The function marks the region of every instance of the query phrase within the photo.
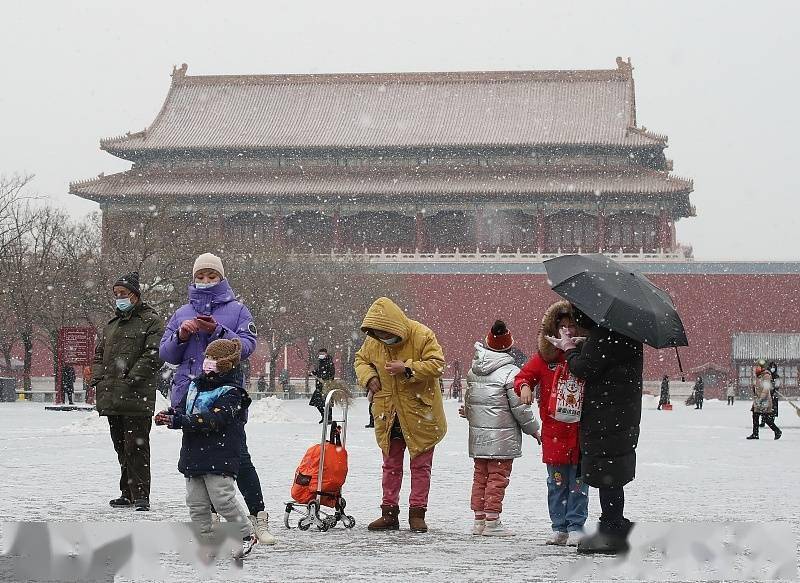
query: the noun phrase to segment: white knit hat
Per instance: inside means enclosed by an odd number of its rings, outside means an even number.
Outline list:
[[[225,277],[223,265],[221,259],[217,256],[211,253],[204,253],[197,257],[194,263],[192,274],[194,276],[199,271],[203,269],[212,269],[218,272],[223,279]]]

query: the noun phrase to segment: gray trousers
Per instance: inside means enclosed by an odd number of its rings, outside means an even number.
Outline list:
[[[224,517],[227,522],[241,523],[242,538],[253,535],[252,526],[246,512],[236,498],[236,483],[233,477],[214,474],[205,474],[186,478],[186,500],[191,520],[200,525],[202,534],[212,534],[212,504],[217,513]]]

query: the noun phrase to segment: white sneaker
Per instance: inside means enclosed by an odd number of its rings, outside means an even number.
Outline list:
[[[241,559],[249,554],[255,546],[257,546],[259,542],[257,538],[253,535],[243,538],[241,548],[235,549],[232,553],[234,559]]]
[[[485,520],[483,519],[479,520],[475,519],[473,524],[472,533],[474,535],[481,535],[484,533],[485,525]]]
[[[253,527],[254,533],[258,540],[261,544],[270,545],[276,544],[277,540],[268,530],[268,524],[269,516],[266,511],[260,511],[256,516],[250,515],[249,519]]]
[[[562,546],[566,545],[568,538],[568,534],[564,532],[554,531],[548,538],[545,542],[546,545],[555,545]]]
[[[570,531],[567,538],[566,542],[566,546],[577,547],[579,543],[586,535],[581,531]]]
[[[493,520],[486,520],[482,535],[485,536],[489,536],[504,537],[515,536],[515,534],[504,526],[499,519]]]

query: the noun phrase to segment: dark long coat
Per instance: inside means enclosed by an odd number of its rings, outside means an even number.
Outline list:
[[[583,478],[587,484],[594,487],[622,486],[635,479],[636,451],[640,430],[642,399],[643,348],[641,343],[599,326],[590,329],[587,340],[574,350],[568,351],[565,355],[571,372],[586,381],[584,402],[580,424],[580,441]]]
[[[323,359],[319,359],[318,366],[312,372],[316,379],[316,383],[315,390],[308,404],[315,407],[324,407],[325,403],[325,399],[323,395],[323,387],[325,381],[334,379],[335,375],[335,366],[332,357],[329,355]]]

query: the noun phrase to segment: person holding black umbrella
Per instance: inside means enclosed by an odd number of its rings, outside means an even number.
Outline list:
[[[598,489],[602,512],[597,533],[580,540],[577,552],[585,554],[603,553],[614,554],[628,550],[627,537],[633,524],[624,515],[624,486],[634,479],[642,402],[643,344],[601,326],[573,306],[577,326],[590,332],[584,343],[562,332],[561,338],[548,337],[554,346],[564,351],[571,372],[586,381],[580,431],[582,470],[585,483]]]
[[[642,404],[643,343],[657,348],[674,347],[680,364],[677,346],[688,346],[685,330],[670,296],[639,273],[600,254],[562,256],[544,262],[552,290],[571,302],[577,327],[589,330],[584,342],[562,329],[560,338],[548,337],[549,341],[564,352],[570,371],[586,383],[580,426],[581,459],[584,483],[598,489],[602,511],[598,531],[578,543],[578,554],[614,554],[628,552],[627,538],[633,525],[624,515],[624,486],[634,479]]]

